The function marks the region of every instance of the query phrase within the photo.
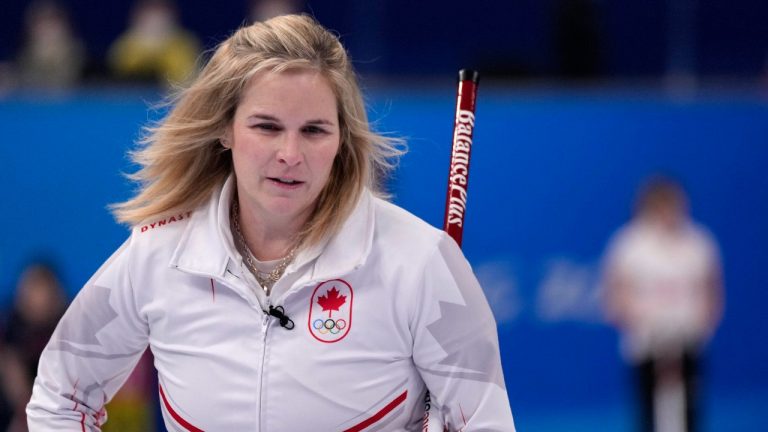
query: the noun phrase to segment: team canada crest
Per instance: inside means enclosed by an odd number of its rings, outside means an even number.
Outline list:
[[[345,337],[351,329],[352,321],[353,289],[349,284],[342,280],[337,279],[320,283],[315,289],[311,299],[308,325],[310,333],[319,341],[327,343],[337,342]]]

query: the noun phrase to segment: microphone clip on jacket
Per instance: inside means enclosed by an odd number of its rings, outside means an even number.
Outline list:
[[[284,307],[280,306],[275,307],[271,305],[269,307],[268,315],[278,318],[281,326],[289,330],[291,330],[295,327],[294,323],[284,312]]]

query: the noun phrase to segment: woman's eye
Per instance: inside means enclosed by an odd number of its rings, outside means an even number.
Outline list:
[[[252,127],[260,130],[269,131],[279,131],[280,129],[281,128],[277,125],[272,123],[260,123],[253,126]]]
[[[304,128],[304,132],[310,134],[323,134],[327,133],[326,130],[320,127],[316,126],[308,126]]]

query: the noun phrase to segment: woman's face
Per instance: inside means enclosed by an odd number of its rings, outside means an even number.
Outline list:
[[[334,159],[340,147],[340,132],[336,98],[327,80],[318,72],[309,69],[281,72],[266,72],[255,75],[247,85],[237,108],[230,128],[225,136],[225,145],[231,148],[241,206],[248,206],[247,212],[264,223],[288,224],[305,222],[311,213],[320,193],[328,181]]]

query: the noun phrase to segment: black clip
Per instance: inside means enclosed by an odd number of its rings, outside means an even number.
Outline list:
[[[278,318],[281,326],[289,330],[291,330],[295,327],[294,323],[284,312],[284,308],[281,306],[273,307],[275,306],[270,305],[268,315]]]

